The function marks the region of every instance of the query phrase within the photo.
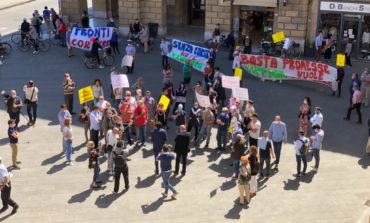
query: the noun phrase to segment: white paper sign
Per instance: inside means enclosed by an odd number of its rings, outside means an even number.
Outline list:
[[[240,100],[244,101],[248,101],[249,99],[249,92],[247,88],[233,88],[232,91],[233,98],[234,97]]]
[[[133,62],[133,57],[129,55],[125,55],[122,60],[121,67],[126,67],[124,66],[131,67]]]
[[[211,107],[211,105],[210,101],[209,96],[201,95],[197,93],[196,94],[196,98],[200,106],[206,108]]]
[[[112,75],[111,77],[111,81],[113,89],[120,88],[126,88],[130,87],[129,84],[128,78],[127,75],[123,74],[119,74],[121,75]]]
[[[223,75],[222,78],[222,87],[231,89],[235,88],[239,88],[240,84],[240,78],[238,77],[233,76],[229,76]]]

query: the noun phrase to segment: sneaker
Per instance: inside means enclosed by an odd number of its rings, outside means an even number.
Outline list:
[[[168,195],[167,193],[163,192],[162,191],[162,196],[165,197],[169,196]]]
[[[99,65],[99,69],[103,69],[104,67],[105,66]]]
[[[173,193],[171,197],[172,199],[176,199],[176,196],[180,193],[176,192],[174,193]]]
[[[11,214],[12,214],[12,215],[16,213],[17,213],[17,211],[19,207],[17,204],[13,207]]]
[[[38,51],[33,51],[33,54],[38,54]]]
[[[68,165],[73,166],[74,164],[71,160],[68,164]]]

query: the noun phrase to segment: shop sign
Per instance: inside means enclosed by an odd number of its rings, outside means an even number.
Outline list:
[[[370,13],[370,4],[353,3],[337,2],[330,2],[322,1],[320,6],[320,10],[325,11],[331,11],[344,12],[363,13]]]
[[[184,64],[188,60],[190,60],[190,63],[194,69],[203,72],[207,62],[210,50],[205,48],[188,43],[176,39],[172,39],[172,49],[168,56],[169,57],[175,60]]]
[[[333,83],[336,82],[337,74],[337,70],[333,67],[326,64],[321,63],[313,61],[294,59],[273,57],[264,55],[259,55],[241,54],[241,64],[242,68],[252,75],[265,80],[302,80],[315,82],[323,84],[329,87],[333,87]]]

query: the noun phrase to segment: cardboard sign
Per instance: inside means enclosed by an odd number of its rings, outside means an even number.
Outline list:
[[[94,96],[93,93],[92,88],[93,87],[90,86],[86,87],[81,89],[80,88],[78,92],[80,104],[83,104],[90,101],[94,100]]]
[[[334,81],[335,83],[337,76],[337,69],[327,64],[321,63],[314,61],[286,58],[270,57],[272,56],[261,55],[241,54],[241,66],[247,73],[264,80],[302,80],[315,82],[323,84],[331,88]]]
[[[248,101],[249,99],[249,92],[247,88],[233,88],[232,91],[233,98],[234,97],[240,100],[244,101]]]
[[[163,110],[167,110],[168,106],[169,106],[170,100],[167,96],[163,95],[162,95],[157,105],[162,104],[163,106]]]
[[[285,40],[285,36],[284,32],[278,32],[274,34],[273,33],[272,38],[274,43],[276,43],[281,42]]]
[[[236,67],[234,71],[234,76],[239,77],[240,80],[242,80],[242,69],[238,67]]]
[[[205,95],[201,95],[197,93],[196,94],[196,98],[198,102],[201,107],[206,108],[211,107],[210,99],[209,96]]]
[[[238,88],[240,85],[240,81],[239,77],[232,76],[228,76],[224,75],[222,77],[222,87],[225,88],[233,89],[234,88]]]
[[[169,57],[175,60],[184,64],[188,60],[190,60],[190,63],[193,68],[199,71],[203,72],[207,62],[210,50],[209,49],[198,46],[185,42],[176,39],[172,39],[172,49],[168,56]]]
[[[336,66],[340,67],[344,67],[345,65],[345,59],[346,59],[344,54],[337,54],[336,62]]]
[[[123,74],[118,74],[120,75],[112,75],[111,78],[111,82],[113,89],[120,88],[130,88],[129,83],[127,75]]]
[[[95,38],[99,38],[99,42],[103,48],[109,48],[110,46],[110,42],[112,35],[113,31],[113,27],[99,27],[87,28],[73,27],[70,37],[70,41],[69,42],[72,47],[82,49],[87,51],[91,50],[93,42]]]
[[[133,62],[133,57],[129,55],[125,55],[122,60],[121,67],[126,67],[124,66],[131,67]]]

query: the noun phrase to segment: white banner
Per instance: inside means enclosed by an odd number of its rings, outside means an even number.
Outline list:
[[[232,91],[233,98],[234,97],[240,100],[244,101],[248,101],[249,99],[249,92],[247,88],[233,88]]]
[[[196,98],[200,106],[206,108],[211,107],[211,105],[210,101],[209,96],[203,95],[199,95],[201,94],[196,93]]]
[[[123,74],[118,74],[120,75],[111,75],[111,82],[113,89],[120,88],[130,88],[129,83],[127,75]]]
[[[233,89],[234,88],[239,88],[240,84],[240,78],[235,76],[229,76],[223,75],[222,78],[222,87],[225,88]]]
[[[133,62],[133,56],[127,55],[125,55],[122,60],[121,67],[128,66],[126,67],[131,67]]]
[[[85,28],[73,27],[70,38],[69,43],[72,47],[81,49],[89,51],[92,47],[92,44],[95,38],[99,38],[99,42],[103,48],[109,48],[110,46],[110,41],[112,36],[113,28],[111,27],[103,27]]]

